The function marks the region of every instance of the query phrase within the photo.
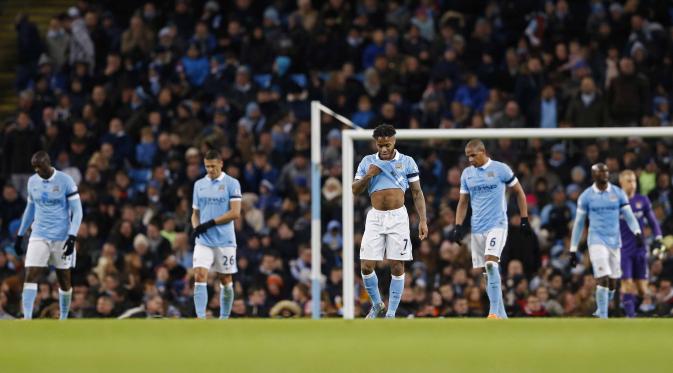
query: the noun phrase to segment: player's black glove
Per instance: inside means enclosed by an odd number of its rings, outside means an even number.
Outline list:
[[[523,233],[527,235],[533,235],[533,231],[531,227],[529,222],[528,217],[521,217],[520,228]]]
[[[23,241],[23,236],[18,236],[17,234],[14,244],[14,250],[16,254],[17,257],[21,255],[23,253],[23,249],[22,245]]]
[[[454,229],[449,232],[448,239],[449,241],[458,243],[459,242],[463,239],[466,233],[464,228],[462,225],[458,224],[454,226]]]
[[[643,247],[644,245],[644,241],[641,233],[639,233],[635,235],[635,236],[637,247]]]
[[[571,252],[570,255],[570,264],[571,268],[575,268],[578,264],[578,253],[576,252]]]
[[[63,250],[63,257],[67,257],[73,254],[75,246],[76,238],[77,237],[73,235],[69,235],[64,245]]]
[[[195,228],[194,227],[193,237],[196,238],[203,234],[209,229],[215,226],[216,224],[215,220],[213,219],[212,219],[204,223],[200,224]]]

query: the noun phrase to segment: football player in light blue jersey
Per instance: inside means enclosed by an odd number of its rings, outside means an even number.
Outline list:
[[[592,166],[592,175],[595,182],[579,196],[577,213],[572,232],[570,245],[571,259],[571,266],[575,267],[578,261],[577,250],[584,228],[585,220],[588,216],[590,223],[587,242],[594,275],[597,281],[596,296],[597,312],[594,314],[600,318],[608,318],[608,306],[610,299],[614,294],[617,281],[622,276],[621,265],[621,249],[620,214],[622,214],[630,230],[634,233],[638,246],[643,246],[642,233],[638,222],[630,206],[628,198],[623,190],[609,182],[609,172],[607,166],[601,162]]]
[[[364,233],[362,239],[360,251],[361,269],[364,284],[373,305],[367,316],[368,319],[376,318],[385,314],[385,318],[394,318],[399,305],[404,287],[404,262],[412,260],[412,249],[410,239],[410,225],[407,211],[404,205],[404,194],[409,187],[419,216],[419,239],[424,240],[428,233],[425,200],[421,189],[418,167],[412,158],[398,152],[395,148],[395,129],[389,124],[378,125],[373,134],[379,152],[364,157],[359,165],[353,182],[352,191],[355,196],[366,189],[370,196],[372,207],[367,214]],[[392,277],[387,311],[379,293],[378,280],[375,270],[376,262],[389,259]]]
[[[483,141],[474,139],[468,142],[465,148],[465,153],[471,166],[463,170],[461,177],[460,197],[456,211],[456,219],[454,229],[450,232],[449,240],[460,243],[467,232],[463,226],[469,202],[472,209],[471,226],[472,233],[470,243],[474,268],[485,268],[487,279],[487,292],[490,303],[488,319],[506,319],[507,315],[503,302],[499,264],[502,251],[506,242],[508,225],[506,191],[507,186],[515,192],[521,217],[521,230],[532,237],[532,232],[528,220],[526,197],[524,191],[510,167],[503,163],[490,159],[487,155]]]
[[[223,172],[222,168],[223,164],[219,152],[212,150],[206,153],[204,160],[207,175],[195,182],[192,203],[193,211],[191,219],[195,241],[193,264],[195,276],[194,297],[195,308],[197,317],[201,319],[206,318],[206,307],[208,302],[207,285],[208,272],[212,267],[219,276],[220,284],[220,320],[229,318],[234,298],[233,280],[232,275],[237,272],[236,249],[236,240],[233,221],[241,216],[241,190],[239,181]]]
[[[70,268],[74,267],[76,257],[75,248],[76,238],[82,219],[83,213],[77,187],[70,176],[52,168],[47,152],[39,151],[32,156],[31,165],[37,173],[29,178],[27,189],[27,203],[15,243],[15,249],[18,255],[22,252],[23,238],[28,228],[32,227],[25,258],[26,276],[22,294],[22,303],[24,319],[31,319],[37,290],[37,281],[43,275],[44,269],[51,265],[55,266],[59,287],[59,298],[60,320],[67,319],[72,295]]]

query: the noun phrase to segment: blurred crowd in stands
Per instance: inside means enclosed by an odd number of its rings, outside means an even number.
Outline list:
[[[50,20],[46,32],[41,34],[29,14],[17,15],[16,112],[0,121],[1,164],[0,231],[0,318],[19,317],[23,264],[13,251],[13,242],[25,203],[26,181],[33,172],[29,157],[39,149],[47,150],[56,168],[70,174],[78,184],[85,214],[78,238],[71,317],[193,317],[192,245],[189,222],[193,182],[205,174],[201,156],[209,149],[221,151],[226,173],[240,180],[243,192],[242,218],[237,221],[238,261],[232,317],[297,317],[310,315],[310,101],[318,100],[366,129],[385,122],[400,128],[544,128],[600,126],[670,126],[673,95],[673,4],[666,0],[589,1],[415,0],[135,1],[127,0],[79,1]],[[630,138],[544,141],[496,140],[486,144],[491,156],[512,166],[526,191],[536,240],[519,233],[516,204],[510,203],[511,225],[502,265],[507,310],[514,316],[589,316],[593,311],[595,286],[587,256],[577,269],[570,271],[567,247],[578,196],[591,182],[590,165],[604,160],[616,184],[619,171],[628,168],[637,172],[640,193],[650,196],[669,248],[673,249],[673,139],[640,139],[636,130]],[[407,265],[406,285],[398,317],[484,317],[488,306],[481,272],[472,270],[468,247],[447,242],[459,194],[459,174],[466,165],[462,141],[397,142],[400,151],[417,159],[428,207],[429,239],[413,243],[415,260]],[[322,221],[322,313],[335,317],[341,313],[342,249],[341,194],[341,147],[340,122],[323,114]],[[639,300],[638,315],[670,316],[673,305],[673,254],[663,259],[650,258],[650,291]],[[41,318],[58,315],[57,288],[53,274],[40,283],[36,310]],[[369,200],[365,194],[355,199],[356,256]],[[356,273],[356,311],[363,315],[370,307]],[[219,306],[218,285],[213,276],[209,309],[216,313]],[[375,151],[370,143],[356,144],[356,159]],[[387,289],[389,277],[383,265],[379,274],[381,289]],[[419,221],[411,206],[412,237]]]

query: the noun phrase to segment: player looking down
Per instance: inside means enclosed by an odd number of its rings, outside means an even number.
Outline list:
[[[521,228],[524,233],[532,236],[532,231],[529,224],[526,197],[522,187],[508,165],[491,159],[487,156],[484,144],[481,140],[473,139],[466,144],[465,153],[471,166],[464,169],[461,176],[460,196],[456,212],[455,228],[450,232],[449,239],[455,242],[461,241],[467,232],[463,225],[467,212],[468,200],[472,209],[471,224],[472,235],[470,244],[472,256],[473,268],[485,268],[487,279],[487,292],[490,303],[488,318],[493,319],[506,319],[507,316],[503,301],[499,268],[499,262],[507,237],[508,222],[507,213],[506,186],[511,188],[515,192],[521,218]]]
[[[357,195],[366,189],[370,196],[372,207],[367,213],[365,227],[360,249],[361,271],[364,284],[371,301],[372,307],[366,318],[371,319],[381,316],[385,313],[385,318],[394,318],[399,305],[404,287],[404,261],[412,261],[412,249],[408,214],[404,204],[405,191],[410,188],[419,219],[419,240],[425,239],[428,232],[425,201],[421,187],[418,167],[411,157],[401,154],[395,148],[395,128],[385,123],[375,128],[373,136],[379,152],[364,157],[358,166],[352,188],[353,194]],[[389,259],[392,277],[390,285],[388,307],[387,311],[379,293],[378,280],[375,270],[376,262]]]
[[[617,280],[621,277],[620,248],[621,244],[620,227],[620,213],[622,213],[629,228],[635,236],[636,246],[643,246],[640,226],[632,211],[627,197],[623,190],[609,182],[609,172],[607,166],[603,163],[597,163],[591,167],[594,184],[585,190],[579,197],[576,217],[572,231],[570,248],[571,256],[571,266],[575,267],[578,261],[577,250],[587,216],[590,222],[587,241],[590,259],[593,269],[594,276],[597,282],[596,295],[597,310],[595,315],[601,318],[607,318],[609,301],[614,294]]]
[[[207,173],[204,177],[196,181],[194,185],[192,206],[193,210],[191,220],[195,242],[193,257],[193,263],[195,280],[194,291],[194,301],[197,318],[204,319],[206,316],[206,309],[208,301],[207,286],[208,272],[212,267],[219,277],[220,283],[220,319],[227,319],[230,314],[234,298],[234,294],[232,274],[237,273],[236,249],[237,245],[234,228],[234,220],[240,217],[241,211],[241,191],[239,181],[221,171],[223,163],[219,153],[215,149],[207,152],[204,158],[204,163]]]
[[[27,202],[15,243],[15,250],[18,256],[22,251],[22,242],[28,228],[32,227],[25,258],[26,276],[22,294],[22,304],[24,319],[31,319],[37,291],[37,283],[49,265],[55,266],[59,287],[59,316],[61,320],[67,319],[69,311],[72,294],[70,269],[75,266],[76,255],[75,250],[76,236],[82,220],[83,213],[77,187],[73,179],[68,175],[55,169],[51,165],[49,155],[43,151],[38,151],[32,156],[31,163],[36,174],[29,178],[27,186]]]

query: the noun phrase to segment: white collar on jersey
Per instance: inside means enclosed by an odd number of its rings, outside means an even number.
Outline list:
[[[481,169],[483,170],[487,168],[491,165],[492,161],[490,158],[489,158],[487,162],[483,165],[479,167],[476,168]]]
[[[400,154],[396,149],[395,151],[395,155],[392,160],[396,160],[395,161],[399,160],[400,156]],[[381,160],[379,156],[379,155],[378,151],[376,154],[376,158],[377,160]]]
[[[56,173],[56,169],[52,167],[52,169],[53,171],[51,176],[47,179],[42,178],[38,173],[37,175],[42,181],[47,182],[52,182],[55,177]]]
[[[216,179],[212,179],[206,175],[206,178],[210,181],[222,181],[224,179],[225,175],[226,174],[222,171],[220,175]]]
[[[596,185],[596,183],[593,183],[592,186],[593,191],[597,193],[606,192],[610,192],[611,190],[611,184],[612,183],[608,182],[607,187],[605,191],[601,191]]]

